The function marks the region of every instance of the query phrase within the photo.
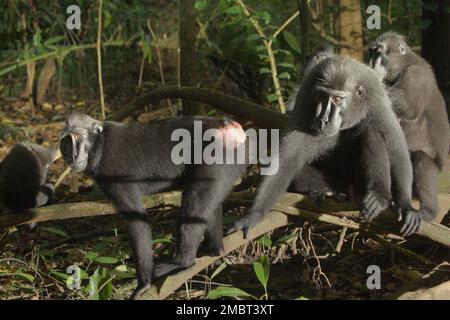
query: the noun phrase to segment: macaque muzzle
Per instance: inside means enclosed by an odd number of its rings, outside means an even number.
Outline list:
[[[317,106],[314,120],[312,126],[313,130],[318,134],[327,136],[331,136],[335,135],[339,131],[341,123],[341,119],[339,107],[332,101],[332,97],[328,96],[318,103]]]
[[[77,142],[73,135],[71,134],[67,134],[67,135],[63,137],[60,141],[60,147],[61,153],[65,161],[69,164],[75,162],[78,154],[77,149]]]

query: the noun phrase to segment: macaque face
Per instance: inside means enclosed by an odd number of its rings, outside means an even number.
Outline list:
[[[69,117],[60,140],[60,148],[63,159],[74,171],[81,172],[85,170],[88,165],[89,158],[89,154],[94,144],[96,134],[101,133],[103,129],[100,122],[87,116],[74,115]]]

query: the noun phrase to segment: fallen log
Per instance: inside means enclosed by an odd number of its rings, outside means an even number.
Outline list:
[[[450,266],[448,262],[444,262],[434,268],[428,273],[423,275],[419,278],[415,278],[408,281],[394,292],[394,293],[387,297],[387,299],[392,300],[396,299],[401,300],[450,300]]]
[[[0,216],[0,228],[9,227],[29,223],[33,223],[46,221],[67,219],[87,217],[117,214],[115,209],[107,200],[101,200],[99,201],[92,201],[72,203],[58,204],[41,207],[26,212],[18,213],[2,213]],[[146,208],[150,208],[165,205],[175,205],[179,206],[181,202],[181,191],[172,191],[168,192],[149,195],[144,197],[144,204]]]
[[[157,281],[144,293],[137,298],[140,300],[145,300],[164,299],[171,294],[181,286],[188,280],[223,256],[210,257],[206,256],[201,258],[196,259],[196,264],[190,268],[161,280]],[[265,217],[255,228],[250,231],[247,239],[244,239],[242,232],[235,232],[229,235],[224,238],[224,255],[225,255],[247,243],[272,230],[288,224],[288,216],[282,213],[274,211],[270,211]]]
[[[317,221],[329,223],[353,229],[360,230],[367,233],[374,229],[370,226],[364,226],[354,221],[328,214],[324,214],[316,213],[302,209],[289,206],[285,204],[291,202],[295,202],[306,197],[301,195],[289,193],[282,197],[274,207],[257,226],[250,231],[247,239],[244,239],[241,231],[233,233],[224,238],[224,251],[223,255],[214,257],[204,257],[196,259],[195,265],[187,269],[161,280],[156,281],[149,289],[137,298],[143,300],[164,299],[174,292],[188,280],[219,259],[249,242],[266,233],[276,228],[287,225],[289,221],[288,216],[294,216],[306,219],[310,221]],[[413,258],[423,263],[430,264],[429,260],[401,247],[397,247],[400,253]],[[450,238],[447,237],[446,241],[441,241],[441,237],[437,237],[437,241],[445,245],[450,246]],[[251,194],[247,193],[233,194],[234,197],[248,198]],[[435,233],[439,225],[425,222]],[[447,234],[450,235],[450,229],[442,226]],[[384,241],[381,237],[377,236],[377,241]],[[375,230],[379,233],[383,233],[383,230]]]
[[[357,217],[359,214],[352,202],[337,202],[332,199],[326,199],[323,205],[317,206],[306,196],[294,193],[285,193],[274,208],[289,215],[294,215],[312,221],[329,223],[354,229],[359,229],[360,224],[346,218]],[[115,208],[108,202],[104,201],[93,201],[52,205],[39,208],[19,214],[5,213],[0,216],[0,227],[8,227],[28,223],[95,216],[116,214]],[[421,230],[416,234],[450,247],[450,229],[443,225],[435,223],[423,222]],[[145,209],[164,205],[174,205],[179,206],[181,201],[181,191],[176,191],[155,194],[144,197]],[[374,232],[383,232],[387,230],[391,233],[398,233],[400,223],[396,221],[396,217],[392,212],[388,214],[383,214],[370,225]],[[256,193],[251,192],[237,192],[230,195],[228,199],[232,201],[243,201],[249,206]],[[448,211],[450,207],[450,195],[439,195],[441,209]]]

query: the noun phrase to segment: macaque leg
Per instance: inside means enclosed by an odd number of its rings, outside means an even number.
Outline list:
[[[46,185],[41,186],[40,191],[39,191],[37,196],[36,197],[36,207],[39,207],[44,205],[48,203],[51,199],[53,196],[54,192],[54,188],[53,184],[49,183],[44,184]]]
[[[438,179],[439,169],[435,162],[426,154],[421,151],[419,151],[412,154],[412,160],[414,176],[413,189],[415,195],[419,199],[420,204],[422,219],[426,221],[430,221],[436,216],[439,211],[437,177]]]
[[[210,248],[213,248],[218,254],[223,250],[222,233],[222,218],[218,219],[218,215],[221,214],[221,204],[230,191],[240,175],[240,171],[234,169],[232,165],[209,165],[197,167],[190,177],[186,177],[189,183],[185,188],[183,194],[181,214],[178,225],[177,236],[177,246],[175,258],[171,262],[158,264],[155,269],[155,277],[159,278],[189,267],[195,264],[195,259],[200,245],[204,237],[210,241]]]
[[[223,254],[223,219],[222,204],[218,208],[208,222],[207,227],[205,234],[204,239],[201,244],[199,250],[199,255],[218,256]]]
[[[152,280],[153,266],[152,243],[152,235],[150,227],[147,221],[147,215],[145,210],[142,205],[141,194],[138,190],[127,185],[113,185],[105,191],[114,201],[120,215],[125,219],[127,232],[131,243],[133,256],[135,263],[138,282],[138,286],[133,293],[132,298],[139,296],[143,292],[150,287]]]

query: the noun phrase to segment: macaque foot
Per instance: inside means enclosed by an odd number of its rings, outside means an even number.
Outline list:
[[[182,264],[174,262],[168,262],[166,263],[161,263],[156,265],[154,269],[154,278],[157,279],[165,277],[176,273],[180,271],[188,268],[194,265],[195,263],[186,264]]]
[[[315,205],[320,206],[324,204],[325,203],[326,193],[317,191],[312,191],[308,193],[308,195],[311,200]]]
[[[129,299],[132,300],[137,300],[139,297],[141,295],[148,290],[151,286],[151,284],[146,284],[148,285],[139,286],[135,289]]]
[[[51,183],[45,183],[44,186],[45,187],[52,191],[53,193],[55,192],[55,188],[53,184]]]
[[[256,225],[261,219],[262,218],[260,214],[255,213],[251,213],[243,217],[234,223],[233,228],[229,229],[228,234],[232,233],[235,231],[242,230],[244,238],[247,239],[249,233],[252,228],[256,226]]]
[[[207,241],[203,241],[198,250],[198,255],[199,257],[204,256],[211,256],[211,257],[223,255],[224,251],[223,242],[220,243],[216,241],[205,240]]]
[[[379,214],[389,207],[389,201],[386,199],[380,196],[374,192],[369,192],[364,198],[361,205],[361,214],[367,221],[371,221],[376,218]]]
[[[421,210],[417,210],[409,206],[403,206],[395,208],[398,216],[398,221],[403,221],[402,228],[401,226],[400,232],[404,237],[409,236],[414,233],[419,231],[421,227],[421,223],[427,213]]]

